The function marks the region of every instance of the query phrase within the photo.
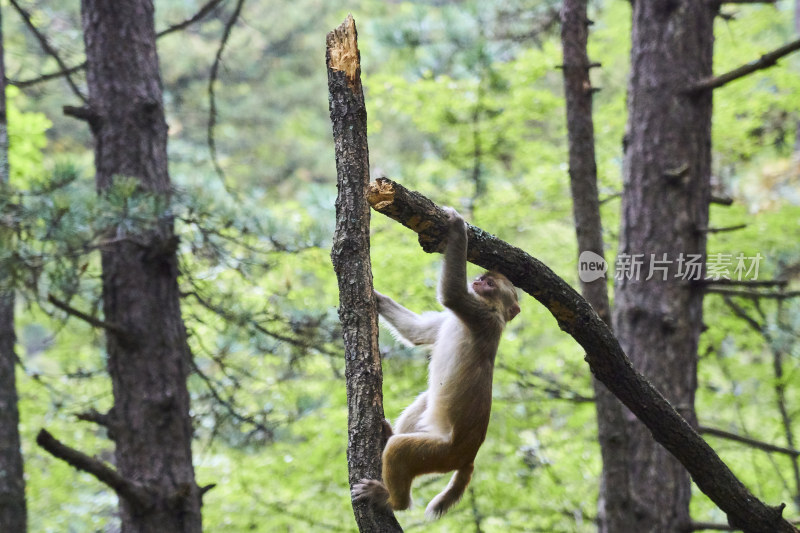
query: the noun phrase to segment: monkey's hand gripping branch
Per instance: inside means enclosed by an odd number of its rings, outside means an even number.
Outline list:
[[[486,269],[501,272],[516,286],[532,296],[548,309],[557,321],[560,328],[573,337],[586,351],[585,358],[595,376],[647,426],[654,438],[683,464],[701,490],[725,512],[732,523],[748,525],[747,530],[757,532],[797,532],[796,528],[781,517],[782,507],[770,507],[754,497],[691,426],[642,375],[636,372],[611,331],[579,293],[544,264],[525,252],[474,226],[468,226],[468,261]],[[372,208],[418,233],[420,245],[427,252],[442,252],[445,247],[448,228],[448,213],[424,196],[386,178],[380,178],[368,186],[367,198]]]

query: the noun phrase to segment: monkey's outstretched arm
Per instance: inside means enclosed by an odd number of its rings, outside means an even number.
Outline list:
[[[448,223],[449,227],[442,274],[440,278],[439,295],[442,305],[453,311],[460,318],[468,323],[479,324],[485,320],[488,314],[485,306],[475,295],[470,293],[467,288],[466,266],[467,258],[467,230],[466,223],[459,213],[453,208],[447,207],[445,209],[449,217]]]
[[[427,312],[420,315],[413,312],[399,304],[389,297],[375,291],[379,314],[384,318],[399,340],[404,341],[412,345],[431,344],[435,341],[444,316],[441,312]]]

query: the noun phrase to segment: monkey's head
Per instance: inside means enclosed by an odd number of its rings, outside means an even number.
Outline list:
[[[520,311],[520,307],[518,301],[517,291],[511,282],[502,274],[495,272],[488,271],[474,279],[471,287],[475,294],[489,302],[491,306],[498,310],[502,315],[505,321],[508,322],[514,318]]]

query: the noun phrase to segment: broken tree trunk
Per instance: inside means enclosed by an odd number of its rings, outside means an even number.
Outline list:
[[[370,215],[366,194],[369,183],[369,165],[365,106],[360,77],[360,61],[355,24],[352,16],[348,16],[344,23],[327,36],[327,64],[330,114],[333,127],[338,183],[338,196],[336,202],[336,225],[331,254],[338,281],[340,298],[339,315],[344,337],[348,412],[348,446],[347,451],[350,486],[364,478],[380,479],[381,469],[383,407],[382,402],[382,371],[378,347],[378,324],[371,272],[369,231]],[[387,514],[365,502],[353,503],[355,518],[361,532],[394,532],[402,530],[392,514]]]
[[[545,265],[525,252],[474,226],[468,226],[468,260],[476,265],[503,273],[516,285],[544,305],[556,319],[560,328],[572,336],[586,351],[585,359],[594,375],[646,425],[655,439],[684,465],[700,489],[725,512],[731,525],[751,533],[797,533],[797,529],[781,516],[784,505],[773,508],[758,500],[735,476],[714,451],[647,380],[635,370],[608,326],[575,290]],[[375,210],[399,222],[418,233],[420,244],[425,252],[442,252],[445,244],[447,215],[441,208],[422,195],[386,178],[380,178],[369,186],[368,201]]]

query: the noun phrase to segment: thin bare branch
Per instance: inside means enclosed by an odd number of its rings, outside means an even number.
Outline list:
[[[716,531],[740,531],[740,528],[721,523],[703,522],[692,522],[690,525],[690,531],[709,531],[707,530]]]
[[[215,138],[214,131],[217,116],[216,99],[214,86],[217,80],[219,68],[222,60],[222,56],[233,27],[240,15],[245,0],[238,0],[233,13],[227,22],[210,72],[207,92],[209,101],[209,115],[207,129],[207,142],[212,163],[216,173],[228,192],[231,192],[228,186],[223,169],[219,163]]]
[[[775,65],[779,59],[787,55],[800,49],[800,38],[773,51],[763,55],[758,59],[739,67],[724,74],[702,80],[687,89],[687,92],[698,92],[716,89],[733,81],[759,70],[768,68]]]
[[[66,69],[46,74],[26,80],[16,80],[8,79],[6,83],[20,88],[24,88],[36,85],[51,80],[69,76],[85,69],[87,65],[86,60],[78,65]]]
[[[55,60],[62,72],[67,72],[69,69],[63,61],[56,50],[51,46],[45,35],[41,33],[37,27],[33,23],[30,14],[20,6],[17,0],[10,0],[11,4],[20,15],[28,28],[38,41],[43,50]],[[86,102],[87,98],[80,90],[72,79],[70,74],[65,74],[66,80],[74,94],[82,101]]]
[[[710,200],[711,203],[719,205],[728,206],[732,205],[734,201],[732,197],[729,196],[717,195],[712,194]]]
[[[111,332],[123,337],[127,338],[128,336],[127,332],[121,327],[119,325],[110,323],[99,319],[74,308],[67,303],[50,294],[48,297],[48,301],[54,306],[70,315],[80,319],[86,322],[94,327],[103,329]]]
[[[271,441],[274,437],[274,430],[255,419],[252,415],[246,415],[239,413],[232,398],[223,398],[217,389],[216,385],[209,376],[202,372],[193,360],[192,365],[193,370],[201,379],[206,384],[209,391],[218,404],[224,407],[227,412],[234,418],[240,422],[251,424],[253,426],[264,433],[266,437]]]
[[[701,233],[711,234],[741,230],[747,227],[747,224],[739,224],[734,226],[722,227],[708,227],[698,228],[697,231]]]
[[[211,0],[201,7],[195,15],[181,22],[171,26],[157,33],[156,37],[158,38],[180,30],[182,30],[195,23],[201,20],[213,10],[223,0]]]
[[[788,285],[788,281],[784,279],[760,280],[747,280],[725,279],[714,280],[710,279],[701,279],[692,281],[693,284],[704,286],[742,286],[755,288],[768,287],[784,287]]]
[[[79,420],[91,422],[104,427],[109,427],[111,418],[108,414],[98,412],[95,408],[90,410],[82,413],[78,413],[76,416]]]
[[[44,82],[63,77],[68,77],[83,70],[88,66],[85,60],[79,64],[71,67],[66,67],[60,64],[61,70],[26,80],[7,80],[8,84],[23,88],[33,86]],[[193,16],[179,23],[173,25],[157,33],[156,37],[160,38],[164,36],[186,28],[193,24],[198,22],[205,18],[210,12],[222,2],[222,0],[210,0]]]
[[[774,385],[775,389],[777,406],[780,413],[786,439],[789,449],[795,449],[795,440],[792,425],[792,419],[786,402],[786,384],[784,379],[783,362],[783,352],[778,346],[768,328],[749,315],[744,308],[735,302],[729,297],[725,295],[724,300],[734,313],[762,336],[772,352],[773,358],[773,369],[775,377]],[[795,500],[800,502],[800,463],[798,459],[799,455],[792,456],[792,466],[796,491]],[[782,300],[778,300],[777,307],[778,320],[780,325],[781,308]],[[766,322],[766,317],[761,309],[756,307],[760,315]]]
[[[328,355],[336,355],[335,353],[324,349],[309,342],[267,329],[262,325],[256,321],[248,317],[235,314],[209,301],[196,291],[181,294],[182,297],[193,297],[201,306],[217,315],[226,321],[232,324],[249,327],[256,331],[274,339],[308,351],[314,351]]]
[[[770,292],[766,292],[751,290],[740,290],[709,286],[705,289],[707,293],[719,294],[726,296],[735,296],[753,299],[772,299],[781,300],[800,297],[800,291]]]
[[[785,454],[794,457],[800,457],[800,451],[780,446],[775,445],[726,431],[706,426],[699,426],[698,430],[701,434],[714,436],[728,440],[735,441],[763,451]]]
[[[719,4],[775,4],[776,0],[714,0]]]

